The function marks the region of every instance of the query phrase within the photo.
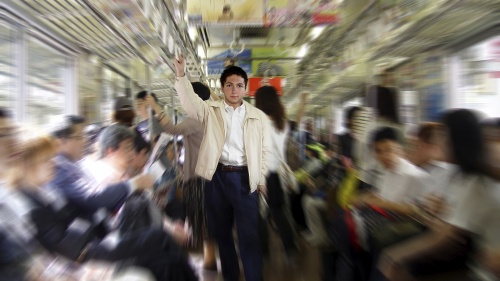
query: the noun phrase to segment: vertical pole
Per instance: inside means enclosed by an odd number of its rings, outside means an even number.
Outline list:
[[[148,107],[148,131],[150,143],[152,147],[150,148],[153,149],[154,149],[153,140],[153,111],[151,107]],[[151,85],[150,68],[148,64],[145,65],[145,66],[147,86],[147,94],[150,95],[151,93]]]
[[[172,121],[176,126],[177,122],[177,119],[174,101],[174,93],[172,90],[170,93],[170,104],[172,117]],[[176,167],[178,167],[178,162],[179,156],[177,144],[177,135],[175,135],[173,136],[174,140],[173,146],[174,148],[174,156],[176,160],[175,163]]]

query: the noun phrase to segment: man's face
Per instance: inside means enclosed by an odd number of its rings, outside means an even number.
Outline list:
[[[146,103],[144,99],[136,99],[136,104],[135,102],[136,107],[136,111],[138,115],[141,119],[141,121],[148,118],[148,114],[147,107]]]
[[[131,139],[127,139],[122,141],[121,141],[119,145],[117,150],[109,152],[106,157],[106,158],[110,157],[111,161],[112,159],[113,164],[125,170],[127,169],[129,164],[131,163],[134,158],[134,154],[133,140]]]
[[[13,159],[12,157],[16,154],[14,150],[17,132],[16,133],[17,128],[11,122],[10,118],[0,118],[0,167],[2,170],[9,165]]]
[[[223,86],[223,90],[225,98],[226,103],[230,106],[235,107],[239,107],[242,103],[243,97],[245,96],[246,92],[245,82],[243,77],[236,75],[230,75],[226,80]]]
[[[78,124],[72,126],[73,133],[66,139],[64,139],[62,144],[65,152],[75,161],[79,160],[83,157],[85,145],[84,124]]]
[[[400,146],[397,142],[390,140],[383,140],[375,143],[375,147],[374,147],[377,160],[388,170],[393,170],[396,166],[397,161],[400,154]]]

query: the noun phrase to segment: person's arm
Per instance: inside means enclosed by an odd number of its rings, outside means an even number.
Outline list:
[[[102,190],[102,192],[93,193],[89,193],[90,185],[82,178],[73,178],[70,176],[74,173],[60,167],[56,167],[56,174],[52,183],[66,198],[69,202],[90,213],[94,213],[101,208],[105,208],[109,211],[116,211],[122,205],[132,192],[141,189],[151,187],[153,186],[153,182],[148,176],[140,175],[127,182],[123,182],[110,185]]]
[[[184,136],[192,134],[196,132],[200,129],[200,124],[196,121],[189,119],[185,121],[178,124],[174,124],[167,116],[163,115],[158,117],[161,119],[156,120],[166,133],[173,135],[184,135]],[[146,96],[146,103],[153,108],[155,112],[163,112],[161,107],[157,104],[151,96]]]
[[[409,266],[415,261],[424,260],[435,257],[437,254],[454,250],[461,245],[464,238],[467,235],[465,231],[442,222],[438,229],[433,229],[407,241],[395,245],[385,250],[381,256],[378,263],[378,267],[382,274],[390,281],[399,281],[414,280],[411,272],[408,271]]]
[[[184,71],[185,65],[185,61],[183,55],[181,54],[178,60],[174,58],[174,64],[176,69],[176,73],[177,79],[175,83],[175,88],[179,97],[182,106],[191,118],[195,119],[204,124],[206,117],[208,114],[208,107],[207,103],[200,98],[194,91],[192,86],[190,82],[187,78]]]

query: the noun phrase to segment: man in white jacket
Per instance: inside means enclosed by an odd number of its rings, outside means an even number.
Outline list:
[[[262,258],[258,232],[258,192],[266,194],[266,179],[270,154],[270,120],[264,113],[243,100],[248,82],[247,74],[240,67],[232,66],[225,69],[221,76],[221,83],[224,94],[224,101],[204,101],[194,92],[190,82],[185,76],[185,62],[182,55],[174,61],[177,79],[175,86],[182,105],[190,117],[199,121],[204,128],[204,135],[200,148],[196,169],[196,174],[208,180],[205,193],[208,228],[218,244],[224,280],[230,281],[239,280],[239,265],[232,234],[233,223],[236,223],[238,235],[239,250],[246,281],[262,281]]]

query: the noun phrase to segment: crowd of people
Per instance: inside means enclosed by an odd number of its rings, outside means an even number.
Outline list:
[[[497,280],[500,276],[500,166],[500,119],[486,119],[471,110],[456,109],[443,112],[440,122],[427,122],[406,130],[397,113],[397,90],[384,83],[368,88],[365,106],[347,108],[344,115],[346,132],[321,142],[316,139],[312,120],[302,121],[308,96],[304,93],[296,120],[289,121],[276,89],[265,85],[255,93],[255,107],[244,100],[249,76],[240,68],[230,64],[220,77],[224,98],[220,99],[200,82],[191,83],[184,73],[185,61],[181,54],[174,62],[177,77],[175,88],[188,118],[179,124],[166,115],[154,94],[140,92],[135,97],[135,105],[126,97],[116,98],[112,124],[106,126],[88,125],[83,117],[74,115],[61,117],[46,136],[25,138],[12,120],[8,109],[0,108],[0,280],[84,280],[91,275],[100,280],[117,280],[122,276],[140,275],[141,280],[195,280],[199,279],[189,259],[188,248],[202,246],[205,270],[220,270],[225,281],[238,281],[242,275],[248,281],[263,281],[263,262],[269,255],[269,225],[274,229],[282,244],[284,259],[293,267],[302,250],[297,241],[302,239],[322,252],[322,280],[417,280],[438,274],[459,274],[450,280]],[[182,141],[174,137],[162,146],[163,133],[182,137]]]

